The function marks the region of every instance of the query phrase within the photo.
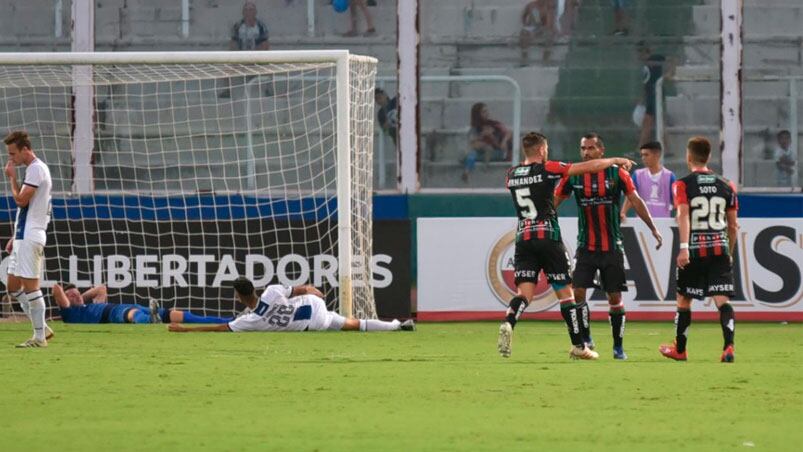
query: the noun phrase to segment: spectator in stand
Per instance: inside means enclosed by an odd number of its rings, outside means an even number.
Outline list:
[[[269,50],[270,46],[268,38],[268,29],[264,22],[257,19],[257,9],[255,3],[251,1],[246,1],[243,5],[242,13],[243,18],[233,26],[229,45],[229,49],[233,51],[240,50]]]
[[[778,187],[791,187],[797,185],[794,176],[796,172],[796,150],[791,148],[792,141],[791,133],[787,130],[782,130],[777,135],[778,146],[775,148],[774,157],[776,164],[776,176]]]
[[[499,121],[490,118],[486,104],[482,103],[477,103],[472,106],[471,113],[471,125],[469,133],[469,148],[464,161],[464,171],[462,176],[463,182],[468,182],[470,173],[474,170],[480,153],[486,165],[491,161],[510,161],[512,154],[512,132]]]
[[[556,0],[535,0],[526,4],[521,17],[522,27],[519,35],[521,51],[521,65],[526,67],[528,60],[528,49],[536,39],[540,38],[544,40],[543,62],[548,62],[551,54],[551,46],[555,33],[556,7]]]
[[[379,108],[377,112],[377,120],[384,133],[391,137],[395,145],[397,140],[398,112],[397,97],[390,98],[386,92],[379,88],[375,88],[375,101]]]
[[[616,36],[626,36],[629,34],[628,23],[628,18],[626,10],[626,0],[612,0],[614,11],[614,29],[613,34]]]
[[[641,70],[642,74],[643,94],[642,103],[645,107],[645,113],[642,121],[639,139],[639,143],[643,144],[658,139],[662,137],[654,137],[656,106],[656,95],[655,91],[657,82],[661,77],[665,77],[669,78],[673,74],[674,66],[671,62],[668,62],[665,56],[658,54],[654,54],[644,41],[640,41],[637,45],[638,56],[643,65]]]
[[[374,26],[373,19],[365,0],[351,0],[349,5],[350,15],[350,30],[343,35],[345,37],[355,37],[359,34],[357,30],[358,26],[358,15],[357,8],[361,11],[365,19],[366,25],[366,30],[363,36],[368,37],[376,35],[376,30]]]
[[[672,185],[675,181],[675,174],[663,166],[661,162],[662,154],[662,147],[660,142],[650,142],[642,145],[640,149],[641,156],[644,167],[635,171],[633,177],[634,184],[639,195],[644,201],[650,213],[653,218],[662,218],[671,217],[673,202]],[[631,206],[629,200],[625,199],[621,210],[620,217],[624,221]]]
[[[232,26],[229,44],[229,50],[234,51],[243,51],[266,50],[270,49],[268,29],[264,22],[257,19],[257,9],[254,1],[247,1],[243,4],[242,13],[243,18]],[[226,81],[227,88],[220,92],[219,98],[231,98],[231,86],[232,78]],[[245,85],[253,76],[235,77],[234,79],[238,85]],[[269,86],[264,93],[267,96],[271,95]]]
[[[557,22],[556,28],[559,35],[563,37],[567,37],[571,35],[577,22],[577,18],[581,0],[557,0],[556,12]]]

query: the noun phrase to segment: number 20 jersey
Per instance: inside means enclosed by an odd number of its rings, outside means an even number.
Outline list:
[[[310,294],[292,297],[292,287],[277,284],[268,286],[261,295],[256,306],[251,312],[242,315],[228,324],[230,330],[235,332],[248,331],[298,331],[326,329],[328,314],[325,303],[321,298]]]
[[[518,222],[516,238],[517,242],[538,239],[547,239],[555,241],[561,241],[560,229],[557,214],[553,200],[555,187],[562,177],[568,174],[571,164],[554,161],[547,161],[543,163],[521,164],[508,170],[506,178],[506,186],[510,192],[517,212]]]
[[[683,204],[688,205],[690,225],[689,249],[691,258],[703,258],[713,256],[727,256],[729,252],[729,241],[727,233],[727,210],[738,209],[737,190],[733,183],[721,176],[717,175],[710,171],[696,171],[676,181],[673,186],[673,193],[676,206]]]

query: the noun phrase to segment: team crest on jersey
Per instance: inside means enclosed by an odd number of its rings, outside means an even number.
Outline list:
[[[487,260],[486,271],[486,278],[492,291],[501,305],[507,307],[509,301],[516,293],[514,260],[516,231],[511,231],[501,236],[493,246]],[[557,301],[543,272],[541,272],[538,277],[535,295],[528,308],[529,312],[538,312],[550,309]]]
[[[514,176],[525,176],[529,174],[531,168],[528,166],[520,166],[515,169],[513,173]]]
[[[697,178],[697,183],[700,184],[711,184],[715,183],[716,179],[716,176],[712,175],[698,175]]]

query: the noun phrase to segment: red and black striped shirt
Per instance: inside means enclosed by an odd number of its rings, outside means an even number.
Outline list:
[[[628,172],[615,165],[605,170],[596,173],[565,177],[561,180],[555,194],[565,198],[574,193],[579,210],[578,215],[578,248],[584,248],[590,251],[610,251],[623,249],[619,212],[622,193],[629,194],[635,191],[635,187]]]

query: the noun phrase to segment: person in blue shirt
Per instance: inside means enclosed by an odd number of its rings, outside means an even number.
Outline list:
[[[107,303],[107,289],[105,285],[98,285],[87,290],[82,293],[72,284],[67,284],[63,287],[57,284],[52,289],[53,296],[58,306],[63,322],[70,323],[96,324],[101,323],[181,323],[222,324],[233,320],[233,318],[227,318],[200,316],[184,311],[173,309],[169,310],[160,307],[158,301],[151,299],[149,307],[136,304],[129,304]]]

